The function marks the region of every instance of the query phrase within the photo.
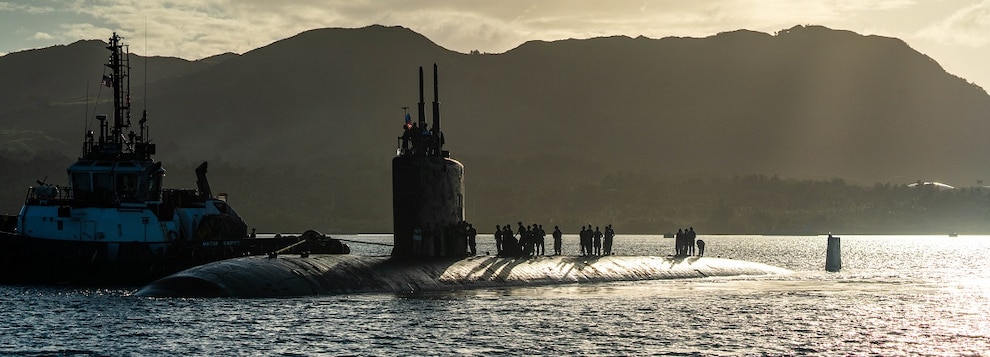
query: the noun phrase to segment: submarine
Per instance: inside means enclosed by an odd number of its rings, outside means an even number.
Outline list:
[[[418,122],[412,123],[408,113],[392,165],[393,213],[393,247],[389,256],[363,256],[344,254],[275,254],[227,259],[187,269],[154,281],[135,292],[136,297],[231,297],[248,298],[301,296],[358,293],[411,293],[522,286],[751,275],[788,274],[789,270],[764,264],[723,258],[635,256],[472,256],[467,253],[468,243],[463,234],[464,220],[464,165],[450,157],[449,151],[443,149],[445,139],[441,128],[437,65],[434,63],[434,100],[432,104],[432,125],[426,125],[423,88],[423,67],[419,68]]]

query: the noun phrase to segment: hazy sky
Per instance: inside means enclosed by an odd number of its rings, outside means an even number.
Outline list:
[[[901,38],[917,50],[932,57],[950,72],[990,90],[990,4],[990,0],[663,0],[648,1],[602,0],[585,1],[561,0],[546,1],[336,0],[64,0],[0,1],[0,54],[90,39],[107,39],[113,30],[125,37],[134,53],[197,59],[225,52],[242,53],[309,29],[328,27],[362,27],[374,24],[405,26],[424,35],[446,48],[457,51],[504,52],[528,40],[545,40],[620,35],[660,38],[670,36],[704,37],[724,31],[747,29],[771,33],[802,23]]]

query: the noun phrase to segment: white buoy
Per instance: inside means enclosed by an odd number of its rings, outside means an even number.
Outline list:
[[[842,269],[841,256],[841,252],[840,237],[835,237],[830,234],[829,233],[828,238],[827,255],[825,267],[826,271],[831,272],[837,272]]]

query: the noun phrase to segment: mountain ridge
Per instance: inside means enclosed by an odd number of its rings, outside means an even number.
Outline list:
[[[314,29],[241,54],[223,54],[194,61],[157,57],[148,58],[147,93],[143,91],[144,73],[134,70],[134,108],[139,112],[147,104],[153,139],[159,146],[159,158],[167,163],[208,160],[250,170],[305,172],[328,177],[375,177],[387,172],[401,129],[404,106],[416,118],[417,67],[425,66],[427,121],[431,122],[431,64],[437,63],[447,149],[467,166],[469,192],[479,202],[502,202],[498,195],[530,185],[533,191],[554,183],[577,186],[616,174],[640,173],[668,178],[707,177],[759,174],[798,178],[840,178],[868,185],[878,182],[900,184],[923,180],[967,186],[990,176],[990,168],[979,164],[990,160],[990,143],[982,135],[990,130],[990,97],[983,89],[945,71],[937,62],[898,39],[814,26],[797,26],[770,34],[746,30],[728,31],[704,38],[620,36],[552,41],[529,41],[501,54],[460,53],[446,49],[405,27],[371,26],[357,29]],[[97,40],[0,56],[0,83],[31,83],[30,87],[0,89],[0,120],[7,129],[0,134],[0,155],[19,155],[34,151],[51,150],[77,156],[84,113],[94,114],[83,90],[67,84],[89,82],[89,92],[99,93],[98,72],[106,53]],[[388,192],[387,181],[366,180],[345,185],[373,184],[375,190]],[[318,189],[349,190],[350,186]],[[37,68],[58,67],[48,73]],[[146,60],[135,55],[134,65]]]
[[[927,133],[948,133],[976,146],[971,127],[986,129],[986,120],[972,120],[988,110],[986,91],[944,71],[936,62],[897,39],[813,26],[797,26],[771,34],[745,30],[725,32],[703,38],[667,37],[659,39],[619,36],[553,41],[530,41],[501,54],[470,55],[451,51],[406,28],[375,26],[353,29],[332,28],[310,30],[239,55],[220,55],[196,61],[156,57],[149,58],[149,94],[153,118],[180,118],[177,127],[200,126],[196,132],[165,129],[166,141],[191,149],[178,156],[199,152],[223,153],[219,157],[238,163],[235,153],[244,151],[221,139],[222,146],[180,143],[184,135],[202,144],[222,131],[227,120],[241,123],[236,136],[266,138],[275,128],[292,132],[309,149],[284,156],[303,157],[328,143],[315,143],[306,133],[332,129],[359,134],[330,149],[350,155],[370,152],[360,144],[374,137],[378,146],[389,146],[387,117],[401,117],[398,108],[416,106],[415,67],[440,62],[445,114],[476,128],[447,127],[450,146],[467,136],[485,145],[460,149],[473,155],[522,155],[534,152],[570,152],[552,140],[499,144],[524,127],[536,137],[561,135],[584,141],[589,150],[613,158],[627,151],[594,139],[601,131],[581,129],[598,125],[607,116],[609,127],[631,150],[651,150],[651,139],[667,133],[702,133],[720,142],[709,148],[682,149],[694,145],[693,135],[671,136],[673,154],[666,158],[677,166],[698,166],[692,171],[715,171],[719,167],[729,167],[729,174],[752,166],[755,171],[791,175],[785,168],[797,159],[781,151],[792,141],[805,142],[817,131],[829,132],[836,142],[853,146],[865,156],[888,159],[892,152],[862,144],[892,130],[903,132],[895,146],[913,150],[910,141],[928,141]],[[0,80],[17,83],[44,76],[36,71],[23,71],[13,60],[31,53],[23,62],[50,64],[57,69],[37,88],[0,91],[0,98],[7,98],[4,119],[22,129],[34,129],[28,117],[56,118],[67,114],[49,102],[52,97],[78,102],[81,91],[59,83],[83,82],[84,64],[101,60],[99,41],[80,41],[73,44],[0,56]],[[704,164],[708,159],[747,148],[752,153],[746,161],[736,158]],[[835,175],[868,181],[886,181],[891,175],[852,175],[840,172]],[[71,143],[75,139],[54,127],[52,136]],[[753,159],[779,157],[782,163],[763,165]],[[269,151],[288,138],[280,137],[265,142]],[[145,96],[136,92],[135,107],[140,108]],[[938,118],[946,113],[964,115],[962,119]],[[842,133],[835,121],[856,131]],[[774,128],[790,126],[794,131],[777,133]],[[939,126],[929,126],[924,119],[939,120]],[[135,70],[133,81],[143,80],[143,75]],[[67,55],[71,49],[88,55]],[[89,79],[92,93],[100,89]],[[853,164],[864,169],[873,162]],[[990,173],[981,169],[973,179]],[[923,129],[898,129],[899,125]]]

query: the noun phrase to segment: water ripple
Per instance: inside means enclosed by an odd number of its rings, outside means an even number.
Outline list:
[[[705,236],[709,254],[735,257],[789,268],[798,272],[784,276],[715,278],[513,288],[425,294],[362,294],[281,299],[165,299],[132,297],[130,289],[92,289],[65,287],[0,286],[0,355],[48,356],[157,355],[574,355],[666,355],[670,356],[801,355],[984,355],[990,348],[990,237],[961,237],[948,241],[943,237],[843,237],[843,272],[823,272],[825,240],[820,237],[753,237]],[[646,237],[619,236],[620,251],[658,252],[669,241]]]

